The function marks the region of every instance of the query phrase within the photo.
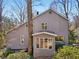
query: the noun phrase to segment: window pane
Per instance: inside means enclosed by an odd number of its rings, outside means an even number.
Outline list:
[[[42,29],[44,29],[44,23],[42,23]]]
[[[40,48],[43,48],[43,39],[40,39]]]
[[[63,41],[64,37],[65,36],[59,36],[54,38],[56,39],[54,40],[59,41]]]
[[[47,39],[46,37],[44,44],[45,44],[45,48],[48,48]]]
[[[47,23],[45,23],[45,29],[47,29]]]
[[[55,40],[58,41],[59,41],[58,37],[55,37]]]
[[[36,42],[37,43],[36,46],[38,49],[39,47],[39,39],[37,37]]]
[[[63,41],[64,37],[62,36],[60,36],[60,40]]]
[[[52,49],[52,39],[49,39],[49,49]]]

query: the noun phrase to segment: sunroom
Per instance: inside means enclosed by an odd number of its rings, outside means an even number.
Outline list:
[[[53,33],[45,32],[40,32],[38,33],[34,33],[33,36],[33,47],[34,57],[41,56],[51,56],[54,51],[55,53],[55,38],[57,35]]]

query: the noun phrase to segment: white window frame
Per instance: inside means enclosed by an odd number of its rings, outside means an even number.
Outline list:
[[[37,37],[36,40],[36,47],[37,49],[49,49],[49,39],[52,39],[52,41],[53,43],[53,39],[52,38],[48,38],[47,39],[47,48],[45,48],[45,40],[46,38],[38,38],[39,42],[38,45],[39,43],[39,48],[37,48]],[[41,48],[40,44],[42,43],[40,43],[41,39],[43,39],[43,48]],[[53,49],[53,46],[52,47]],[[52,43],[51,43],[51,44],[52,44]]]

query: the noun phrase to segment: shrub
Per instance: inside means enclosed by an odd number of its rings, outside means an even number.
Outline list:
[[[8,55],[7,59],[27,59],[28,57],[27,53],[23,51],[22,51],[20,52],[19,52],[11,54]]]
[[[11,48],[7,48],[5,52],[4,53],[4,57],[6,57],[10,54],[14,53],[14,52]]]
[[[4,50],[2,48],[0,51],[0,57],[2,57],[4,53]]]
[[[54,59],[79,59],[79,49],[75,47],[71,46],[63,46],[63,48],[61,48],[57,51],[59,52],[56,52],[54,56],[53,55]]]
[[[75,43],[78,43],[79,45],[79,39],[77,39],[76,38]]]

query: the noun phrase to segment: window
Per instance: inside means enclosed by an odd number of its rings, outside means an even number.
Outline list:
[[[40,39],[40,48],[43,48],[43,39]]]
[[[56,39],[54,40],[59,41],[63,41],[64,37],[65,36],[58,36],[54,38]]]
[[[36,47],[39,48],[45,48],[52,49],[52,39],[44,38],[46,39],[41,38],[37,38],[36,41]]]
[[[39,38],[37,38],[36,41],[36,47],[39,48]]]
[[[52,39],[49,39],[49,49],[52,49]]]
[[[20,38],[20,43],[23,44],[24,44],[25,39],[23,34]]]
[[[47,42],[48,39],[46,37],[44,44],[45,44],[45,48],[48,48],[48,40]]]
[[[42,29],[44,29],[44,23],[42,23]]]
[[[42,23],[42,29],[46,30],[47,28],[47,23]]]

